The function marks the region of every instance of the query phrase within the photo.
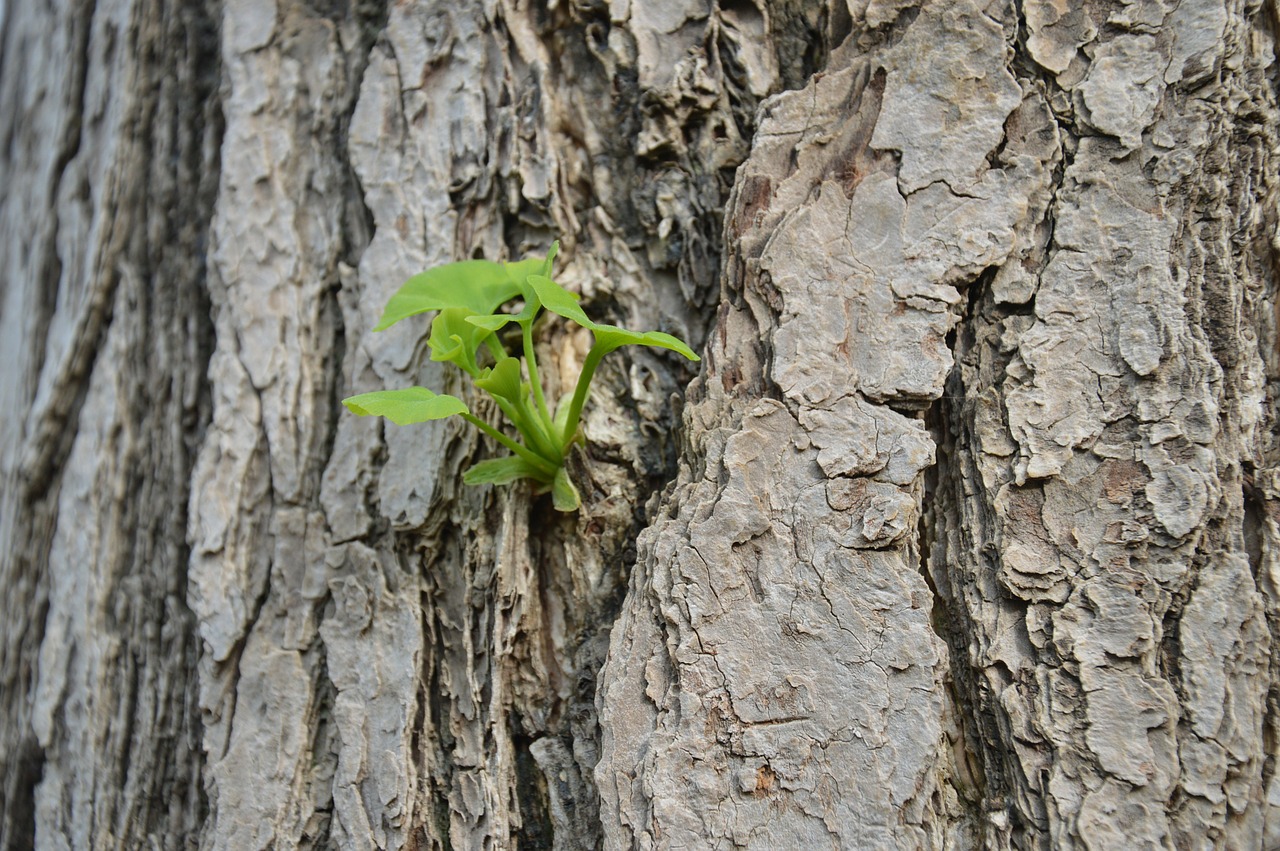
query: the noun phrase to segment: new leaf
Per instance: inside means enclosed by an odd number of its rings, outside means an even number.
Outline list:
[[[478,374],[477,351],[483,338],[488,332],[466,320],[472,315],[469,310],[462,308],[444,308],[433,321],[428,342],[432,352],[431,357],[434,361],[451,362],[473,376]]]
[[[487,370],[475,382],[476,386],[496,397],[518,404],[522,401],[522,385],[519,361],[515,358],[508,358],[495,365],[491,370]]]
[[[472,414],[461,400],[419,387],[361,394],[343,401],[357,415],[382,415],[401,426],[458,414],[514,455],[478,462],[462,475],[466,484],[505,484],[527,477],[551,492],[555,509],[571,512],[579,507],[581,498],[564,465],[565,452],[579,438],[578,426],[592,377],[603,356],[624,345],[646,345],[672,350],[693,361],[700,360],[690,347],[672,335],[657,331],[642,333],[592,321],[583,310],[577,297],[550,278],[559,243],[553,243],[545,259],[534,258],[514,263],[468,260],[435,268],[410,278],[390,300],[375,330],[381,330],[408,316],[436,310],[428,341],[433,360],[453,363],[473,378],[477,387],[488,392],[524,440],[523,444]],[[532,334],[534,321],[543,307],[592,331],[596,340],[585,358],[574,392],[562,400],[553,418],[539,378]],[[509,352],[495,333],[512,322],[520,326],[523,359]],[[524,301],[518,315],[501,311],[505,304],[515,299]],[[491,366],[481,367],[482,348],[494,357]]]
[[[503,485],[524,478],[530,478],[540,481],[545,481],[545,474],[521,458],[514,456],[507,456],[478,462],[462,474],[464,483],[470,485],[488,484]]]
[[[523,261],[505,264],[484,260],[467,260],[433,268],[412,277],[402,285],[389,301],[378,324],[373,330],[380,331],[407,317],[429,311],[450,308],[462,308],[474,314],[490,314],[500,305],[521,293],[520,283],[529,275],[543,269],[544,260],[531,258]]]
[[[693,362],[701,360],[690,347],[677,338],[667,333],[656,331],[641,333],[606,324],[596,323],[589,319],[578,303],[577,297],[548,278],[540,275],[529,275],[527,281],[535,292],[542,306],[591,330],[595,336],[596,342],[594,348],[600,349],[603,355],[625,345],[644,345],[674,350]]]
[[[448,417],[457,414],[469,414],[469,409],[460,399],[449,395],[436,394],[424,387],[412,387],[399,390],[377,391],[349,397],[343,400],[343,404],[355,414],[363,416],[384,416],[397,425],[404,426]]]

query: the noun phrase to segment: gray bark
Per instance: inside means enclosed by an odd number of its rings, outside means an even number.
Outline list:
[[[103,0],[0,6],[0,406],[0,586],[6,598],[0,667],[0,848],[802,848],[1280,847],[1280,475],[1275,6],[1207,1],[1059,11],[1055,3],[585,2],[361,2]],[[678,333],[706,355],[699,374],[666,353],[626,351],[605,362],[584,422],[590,445],[571,461],[585,506],[565,516],[524,488],[463,488],[459,473],[493,448],[450,422],[400,429],[347,415],[337,401],[349,393],[412,384],[469,392],[424,355],[425,321],[371,334],[385,299],[409,274],[449,259],[537,254],[562,239],[561,280],[602,320]],[[538,359],[561,387],[573,382],[590,338],[549,323]]]
[[[204,812],[196,665],[201,653],[187,597],[186,507],[194,449],[210,406],[205,371],[212,339],[204,280],[204,237],[215,196],[218,124],[216,66],[210,65],[217,22],[199,7],[166,8],[154,3],[104,2],[96,4],[12,4],[6,10],[0,50],[0,187],[0,359],[0,581],[4,602],[0,665],[0,847],[126,847],[149,835],[170,846],[199,831]]]
[[[1274,597],[1275,250],[1273,10],[1204,4],[1132,6],[1103,22],[1027,2],[1024,32],[1010,9],[952,2],[911,15],[869,6],[819,78],[766,104],[751,156],[739,172],[728,218],[722,314],[685,421],[693,443],[664,516],[647,531],[600,689],[605,745],[597,771],[611,844],[681,848],[707,841],[758,847],[1274,848],[1276,844]]]

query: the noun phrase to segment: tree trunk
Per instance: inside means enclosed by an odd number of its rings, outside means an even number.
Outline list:
[[[751,2],[373,2],[68,0],[0,5],[0,348],[0,584],[7,600],[0,659],[0,848],[961,848],[1280,847],[1280,480],[1276,6],[1192,2],[1058,10],[1055,4]],[[424,356],[426,321],[371,334],[385,300],[409,274],[452,259],[536,255],[562,240],[557,277],[600,319],[680,334],[706,357],[697,376],[669,353],[635,349],[606,359],[584,419],[589,443],[571,462],[585,505],[567,516],[524,487],[463,487],[460,472],[493,447],[448,421],[402,429],[347,415],[337,400],[354,392],[416,384],[467,395],[462,383]],[[548,323],[538,357],[560,387],[575,380],[590,335]]]

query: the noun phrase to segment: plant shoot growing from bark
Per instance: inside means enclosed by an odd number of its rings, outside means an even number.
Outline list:
[[[695,362],[700,359],[682,340],[659,331],[640,333],[590,320],[574,295],[550,279],[559,242],[553,243],[546,258],[533,258],[511,263],[471,260],[446,264],[413,276],[391,297],[375,330],[380,331],[409,316],[436,310],[428,340],[432,360],[452,363],[472,378],[474,385],[489,394],[521,437],[518,442],[473,414],[463,400],[420,387],[364,393],[344,399],[343,404],[356,415],[380,415],[401,426],[459,415],[513,453],[476,463],[463,474],[466,484],[506,484],[525,478],[552,492],[554,506],[561,511],[577,510],[581,498],[563,466],[570,447],[580,439],[580,417],[596,369],[604,356],[623,345],[645,345],[672,350]],[[533,343],[533,326],[543,308],[591,330],[595,340],[586,357],[575,390],[558,401],[553,416],[540,380]],[[497,333],[512,322],[520,327],[522,353],[510,354]],[[503,311],[520,303],[518,312]]]

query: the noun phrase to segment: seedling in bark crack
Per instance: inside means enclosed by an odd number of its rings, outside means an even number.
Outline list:
[[[380,415],[401,426],[459,415],[513,454],[481,461],[468,469],[462,478],[466,484],[507,484],[520,479],[532,479],[541,491],[550,490],[556,510],[575,511],[580,503],[579,493],[565,470],[565,457],[574,443],[582,440],[579,421],[597,366],[605,355],[625,345],[644,345],[673,350],[693,361],[700,359],[682,340],[660,331],[640,333],[590,320],[575,296],[550,279],[558,243],[553,243],[546,259],[532,258],[512,263],[466,260],[430,269],[409,279],[390,299],[375,330],[380,331],[410,316],[436,310],[428,340],[432,360],[452,363],[473,379],[474,385],[491,396],[521,439],[514,439],[476,416],[461,399],[420,387],[364,393],[344,399],[343,404],[356,415]],[[540,381],[533,343],[533,326],[543,308],[593,331],[594,339],[573,392],[561,398],[552,414]],[[508,352],[498,333],[512,322],[519,326],[522,343],[520,355]],[[518,313],[503,311],[515,301],[523,301]]]

